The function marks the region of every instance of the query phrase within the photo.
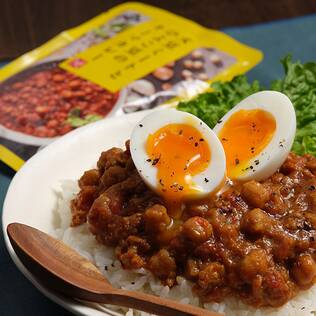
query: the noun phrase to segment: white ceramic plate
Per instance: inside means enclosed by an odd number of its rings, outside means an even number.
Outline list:
[[[90,307],[73,300],[65,298],[42,286],[36,279],[23,265],[17,257],[10,243],[6,233],[6,228],[9,223],[18,222],[30,225],[48,233],[53,230],[53,210],[57,201],[53,189],[62,179],[78,179],[82,173],[96,163],[101,152],[114,146],[123,148],[126,139],[130,137],[132,129],[138,121],[151,111],[143,111],[123,116],[111,118],[97,122],[75,130],[52,143],[32,157],[13,178],[5,199],[3,210],[3,229],[6,246],[14,262],[21,271],[43,294],[77,315],[96,316],[118,314],[108,310],[100,311],[94,306]]]

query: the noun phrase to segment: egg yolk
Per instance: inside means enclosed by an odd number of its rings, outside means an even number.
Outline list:
[[[149,157],[147,161],[157,168],[157,184],[164,197],[168,200],[180,200],[189,195],[194,195],[199,189],[192,180],[193,176],[198,174],[206,169],[211,159],[211,152],[209,146],[199,131],[193,126],[186,124],[170,124],[161,128],[154,133],[149,135],[146,144],[146,150]]]
[[[273,116],[267,111],[259,109],[252,110],[241,110],[231,115],[231,116],[225,123],[218,136],[221,141],[225,151],[226,157],[227,174],[229,178],[233,179],[237,177],[247,170],[252,169],[254,172],[256,167],[260,162],[260,158],[254,161],[253,165],[250,165],[250,160],[260,154],[265,147],[269,144],[274,134],[276,127],[276,122]]]

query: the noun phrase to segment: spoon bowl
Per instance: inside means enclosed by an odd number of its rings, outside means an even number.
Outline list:
[[[99,303],[117,305],[136,309],[159,315],[173,316],[177,315],[216,316],[220,316],[220,314],[189,305],[183,304],[167,299],[139,292],[117,289],[112,286],[93,263],[62,242],[41,231],[26,225],[17,223],[8,224],[7,231],[11,244],[17,255],[29,271],[35,275],[43,284],[67,296],[83,300]]]

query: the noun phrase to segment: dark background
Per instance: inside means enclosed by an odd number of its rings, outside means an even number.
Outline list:
[[[16,57],[41,44],[65,29],[73,27],[118,4],[126,2],[118,0],[0,0],[0,60],[9,59]],[[310,0],[159,0],[148,0],[143,2],[163,8],[191,19],[205,26],[218,29],[229,26],[238,26],[298,16],[316,12],[316,0]]]
[[[115,5],[124,2],[109,0],[0,0],[0,60],[13,58],[43,43],[61,31],[79,24]],[[245,25],[299,16],[316,12],[316,0],[191,0],[155,0],[145,2],[161,7],[196,21],[206,26],[216,28]],[[315,21],[307,18],[279,23],[270,24],[244,30],[238,29],[230,30],[228,34],[248,45],[261,49],[265,54],[265,60],[247,75],[252,79],[258,79],[268,85],[270,81],[283,76],[283,70],[278,60],[289,52],[293,53],[293,57],[304,61],[315,60]],[[0,316],[72,316],[67,311],[52,302],[35,289],[31,284],[17,269],[12,262],[5,248],[2,233],[0,233]],[[0,214],[3,200],[13,174],[12,170],[0,163]]]

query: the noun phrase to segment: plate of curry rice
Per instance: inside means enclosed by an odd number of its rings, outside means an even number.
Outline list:
[[[146,115],[158,110],[135,113],[96,122],[75,130],[52,143],[28,160],[12,181],[5,200],[3,211],[3,232],[11,222],[19,222],[35,227],[65,242],[94,263],[115,287],[144,292],[194,305],[229,316],[248,316],[314,315],[316,310],[316,264],[315,259],[316,239],[316,158],[310,155],[301,156],[291,153],[276,171],[266,179],[240,182],[227,182],[225,189],[218,194],[192,200],[183,204],[180,213],[171,217],[169,210],[170,206],[157,192],[147,185],[133,162],[129,140],[133,130]],[[25,268],[16,255],[5,233],[5,241],[12,259],[25,276],[46,296],[75,314],[92,316],[105,315],[149,315],[143,312],[110,306],[81,302],[64,297],[44,286]]]

